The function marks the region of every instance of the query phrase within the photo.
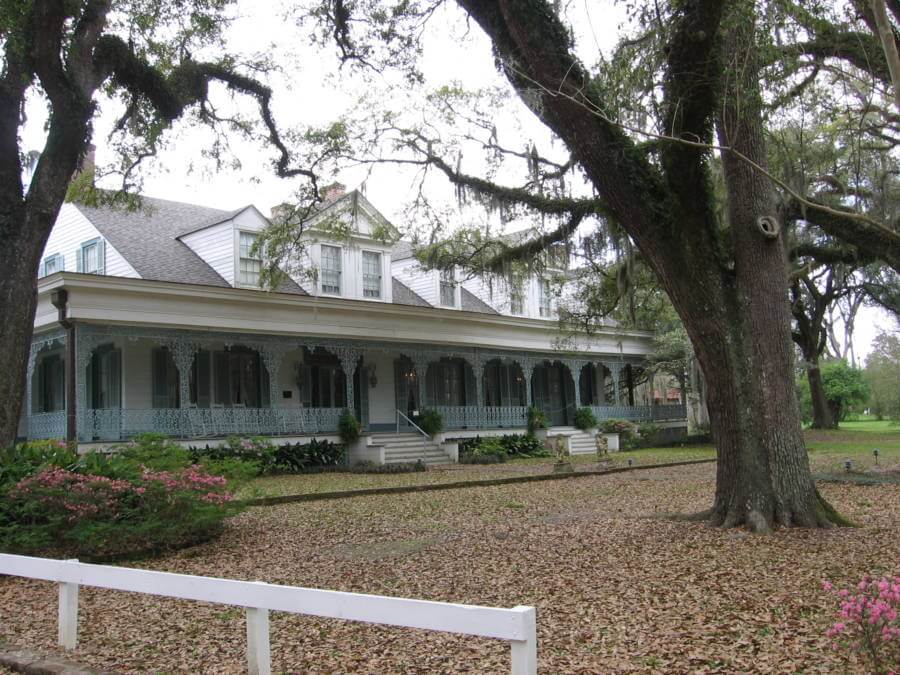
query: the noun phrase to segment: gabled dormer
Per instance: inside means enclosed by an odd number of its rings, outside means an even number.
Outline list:
[[[295,277],[295,281],[311,295],[391,303],[393,293],[390,254],[393,243],[399,236],[395,227],[357,189],[345,194],[342,186],[336,184],[326,189],[330,199],[321,210],[304,223],[302,236],[305,246],[305,259],[299,267],[310,272],[304,278]]]
[[[187,246],[233,287],[259,289],[262,266],[261,254],[253,249],[260,232],[268,225],[268,219],[255,207],[251,205],[223,214],[218,220],[204,224],[200,227],[179,235],[178,239]]]

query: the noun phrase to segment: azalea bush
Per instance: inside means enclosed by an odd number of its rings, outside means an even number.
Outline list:
[[[132,466],[119,477],[86,473],[59,467],[48,467],[22,479],[4,494],[0,503],[0,550],[21,553],[46,552],[89,559],[113,558],[178,548],[210,539],[220,532],[224,519],[236,512],[226,478],[209,474],[197,464],[177,471],[161,471],[144,467],[133,473]]]
[[[855,654],[866,663],[870,672],[882,675],[900,670],[900,602],[900,577],[875,579],[865,576],[854,589],[835,589],[828,580],[823,583],[824,590],[835,593],[838,603],[837,619],[826,632],[826,636],[831,639],[833,649],[843,651],[846,655]]]

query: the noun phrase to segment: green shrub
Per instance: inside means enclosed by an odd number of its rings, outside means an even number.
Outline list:
[[[352,473],[391,474],[422,472],[427,470],[427,465],[420,460],[413,462],[396,463],[380,465],[370,461],[365,460],[354,463],[349,470]]]
[[[582,407],[577,409],[574,416],[574,425],[579,429],[583,431],[597,427],[597,420],[592,411],[589,407]]]
[[[441,415],[437,410],[431,409],[424,409],[418,419],[417,424],[427,435],[432,436],[443,431],[443,420]]]
[[[53,466],[45,468],[17,482],[0,501],[0,550],[24,553],[47,552],[90,559],[113,558],[179,548],[209,539],[220,531],[224,519],[236,512],[224,477],[210,475],[198,467],[189,467],[177,472],[143,469],[135,478],[117,478],[87,474]]]
[[[652,422],[643,422],[638,427],[638,434],[637,447],[643,448],[652,447],[655,443],[661,429],[659,425]]]
[[[277,447],[275,454],[275,471],[290,473],[301,473],[326,467],[335,467],[344,465],[346,461],[346,450],[345,446],[326,440],[314,439],[307,443],[287,444]]]
[[[634,434],[637,432],[637,426],[633,423],[627,420],[621,419],[608,419],[599,424],[599,428],[600,432],[609,434],[616,433],[621,435]]]
[[[479,444],[468,450],[465,454],[460,453],[460,463],[477,464],[501,463],[506,461],[507,455],[507,451],[502,442],[496,438],[487,438],[481,440]]]
[[[503,435],[499,440],[501,444],[505,449],[508,456],[525,458],[526,457],[536,457],[549,456],[550,454],[541,441],[534,434],[515,434],[513,435]]]
[[[527,428],[529,433],[532,434],[537,430],[547,428],[547,418],[544,412],[534,406],[530,406],[527,411]]]
[[[5,492],[22,479],[47,467],[54,467],[70,469],[76,465],[78,458],[76,454],[60,441],[31,441],[26,443],[22,443],[6,449],[0,449],[0,501]]]
[[[349,410],[345,410],[339,419],[338,425],[340,438],[346,444],[350,444],[359,439],[361,431],[359,423],[354,416]]]

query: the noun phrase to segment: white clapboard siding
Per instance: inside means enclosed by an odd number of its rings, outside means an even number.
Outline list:
[[[180,237],[181,241],[190,248],[233,287],[235,280],[236,255],[235,230],[233,221],[229,220]]]
[[[392,275],[431,305],[438,306],[438,272],[434,270],[423,270],[414,259],[407,259],[391,263]]]
[[[77,258],[81,249],[81,244],[102,236],[100,232],[73,204],[65,203],[60,210],[42,255],[42,261],[49,256],[59,254],[64,257],[64,271],[77,272]],[[109,276],[140,278],[140,276],[128,261],[105,239],[105,274]]]
[[[314,589],[171,573],[7,554],[0,554],[0,574],[59,582],[59,643],[66,648],[75,648],[77,640],[78,587],[83,585],[101,588],[237,606],[247,608],[248,664],[251,673],[270,673],[267,611],[280,611],[306,615],[470,635],[510,641],[513,674],[536,675],[536,618],[534,607],[496,608]]]

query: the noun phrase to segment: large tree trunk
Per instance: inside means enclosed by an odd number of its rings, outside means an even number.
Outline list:
[[[709,385],[713,432],[718,448],[717,487],[711,522],[727,526],[743,523],[760,532],[774,525],[826,526],[832,523],[833,510],[820,499],[811,476],[794,388],[791,325],[785,245],[775,214],[772,184],[750,162],[765,167],[766,157],[754,36],[755,22],[753,2],[733,2],[724,22],[722,58],[727,60],[724,68],[722,105],[716,122],[720,145],[735,150],[722,153],[727,195],[727,211],[735,263],[735,287],[724,311],[727,361],[710,362],[704,349],[700,356]]]
[[[811,427],[815,429],[829,429],[837,427],[837,421],[833,418],[831,409],[826,398],[817,354],[806,360],[806,372],[811,398],[812,415],[813,417]]]
[[[36,279],[40,259],[49,229],[44,233],[25,227],[26,219],[24,205],[12,209],[12,214],[0,216],[0,231],[5,245],[0,248],[0,291],[0,314],[3,318],[3,326],[0,332],[0,398],[0,447],[8,447],[15,441],[18,424],[22,412],[27,370],[36,304]]]
[[[658,145],[659,163],[648,165],[617,124],[604,116],[609,104],[568,49],[569,35],[547,4],[512,0],[458,0],[487,32],[522,98],[568,146],[616,221],[628,232],[663,284],[690,337],[707,383],[711,429],[717,448],[717,485],[710,523],[726,526],[746,525],[759,532],[775,526],[827,526],[840,519],[819,496],[811,476],[795,397],[786,258],[782,235],[769,236],[757,223],[760,216],[774,217],[772,187],[765,176],[731,152],[722,152],[727,187],[730,242],[725,242],[713,203],[708,153],[694,145],[662,140]],[[710,110],[719,114],[720,141],[760,165],[766,164],[754,40],[754,3],[749,0],[680,2],[666,56],[670,68],[664,85],[665,111],[662,127],[667,135],[693,140],[707,138]],[[546,95],[535,98],[535,81],[545,87]]]

